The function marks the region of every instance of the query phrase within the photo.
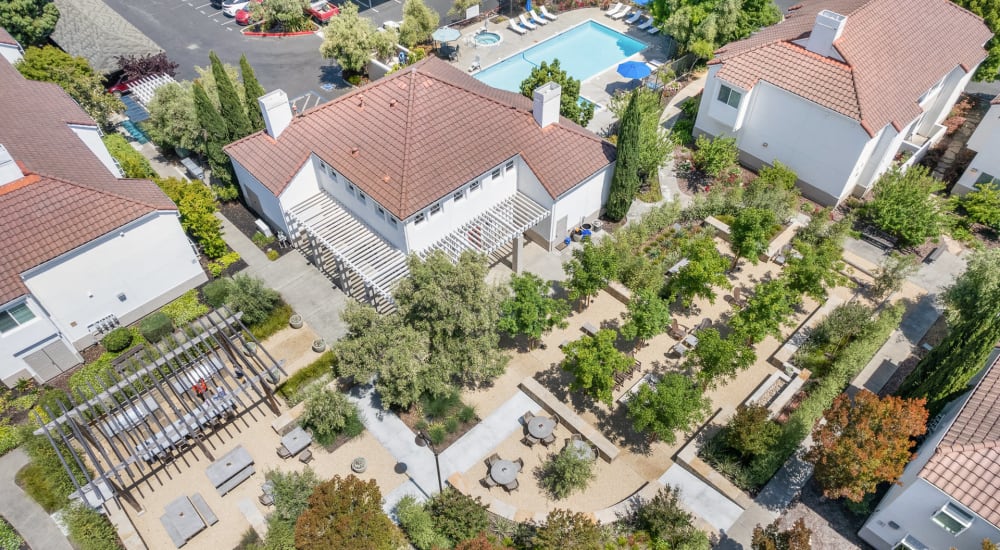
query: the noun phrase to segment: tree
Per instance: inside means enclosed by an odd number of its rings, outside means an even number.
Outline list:
[[[272,483],[272,492],[274,499],[274,510],[269,519],[276,520],[294,527],[296,520],[308,506],[309,498],[313,493],[320,481],[313,470],[308,466],[301,472],[274,470],[268,471],[265,475],[266,479]]]
[[[748,258],[754,264],[758,264],[759,256],[765,252],[777,221],[773,211],[754,208],[746,208],[739,211],[731,227],[731,234],[732,248],[735,255],[733,261],[731,269],[736,269],[741,258]]]
[[[112,114],[123,111],[124,107],[120,100],[105,91],[102,77],[95,73],[85,58],[72,56],[53,46],[29,47],[25,52],[22,60],[15,65],[18,70],[25,78],[39,81],[52,82],[58,85],[72,98],[102,127],[108,127]]]
[[[505,299],[500,305],[501,313],[497,328],[513,336],[520,334],[527,336],[532,347],[536,344],[543,334],[555,327],[566,328],[565,318],[570,312],[569,304],[565,301],[550,296],[552,284],[531,273],[520,275],[515,274],[509,283],[514,295]]]
[[[880,264],[873,276],[873,281],[870,291],[871,296],[874,301],[881,301],[900,289],[905,279],[917,270],[917,257],[910,255],[904,255],[893,252]]]
[[[583,299],[585,305],[589,305],[591,297],[595,296],[615,278],[618,272],[617,257],[605,246],[597,246],[588,241],[582,248],[573,250],[572,259],[564,264],[563,268],[568,277],[565,283],[569,298],[574,301]]]
[[[464,540],[455,545],[455,550],[515,550],[501,542],[494,536],[485,532],[481,532],[476,537]]]
[[[117,133],[104,135],[102,140],[109,152],[119,164],[126,177],[139,179],[152,178],[157,175],[144,155],[131,146],[124,136]]]
[[[422,43],[429,41],[434,30],[439,26],[439,14],[427,6],[423,0],[405,0],[402,11],[403,19],[399,33],[399,37],[402,44],[410,48]]]
[[[1000,6],[995,1],[985,0],[954,0],[956,4],[970,11],[983,18],[989,29],[994,33],[1000,32]],[[985,46],[988,53],[987,57],[979,66],[974,76],[976,81],[989,82],[995,80],[1000,69],[1000,39],[994,34],[993,38],[987,42]]]
[[[605,329],[592,336],[584,336],[575,341],[563,346],[564,358],[560,365],[562,369],[573,374],[575,378],[569,387],[573,390],[581,390],[611,407],[615,373],[628,371],[634,360],[614,346],[617,335],[613,330]]]
[[[707,233],[685,241],[680,247],[682,255],[689,262],[668,278],[665,289],[670,300],[680,297],[684,307],[690,307],[696,297],[706,298],[713,304],[716,296],[715,287],[731,288],[726,272],[729,267],[729,263],[716,246],[713,237]]]
[[[861,502],[866,495],[874,492],[881,482],[896,482],[912,457],[913,438],[925,434],[928,415],[924,399],[906,399],[890,396],[881,399],[867,390],[862,390],[852,399],[846,394],[839,395],[823,416],[826,422],[817,426],[813,433],[814,444],[805,457],[815,465],[814,475],[828,498],[845,498],[854,502]]]
[[[669,304],[665,301],[653,290],[645,289],[634,293],[627,305],[626,321],[622,328],[622,335],[631,340],[638,340],[638,347],[642,347],[647,340],[665,331],[670,320]]]
[[[975,190],[962,197],[960,204],[972,221],[986,225],[994,229],[1000,229],[1000,185],[994,182],[975,183]]]
[[[812,531],[805,524],[804,520],[800,518],[792,524],[792,527],[786,530],[781,530],[781,517],[763,529],[759,524],[755,527],[752,537],[751,550],[810,550]]]
[[[228,141],[229,130],[225,121],[212,103],[201,83],[196,81],[193,85],[193,95],[196,114],[203,134],[204,149],[212,171],[212,175],[227,185],[232,182],[231,165],[228,157],[222,148]]]
[[[749,405],[740,405],[726,426],[721,435],[726,446],[738,452],[744,460],[767,454],[777,443],[782,433],[781,426],[770,420],[770,411],[762,405],[753,404]]]
[[[739,336],[723,338],[715,327],[697,331],[698,342],[685,361],[685,366],[690,370],[696,372],[696,378],[703,388],[712,388],[721,379],[732,379],[737,373],[750,367],[756,360],[756,354],[753,348],[740,341]]]
[[[243,314],[241,320],[244,325],[251,326],[263,322],[281,301],[281,296],[277,291],[266,286],[262,279],[247,274],[238,274],[233,277],[226,300],[226,305],[232,310]]]
[[[561,69],[558,59],[554,59],[550,64],[545,61],[533,69],[530,74],[521,84],[520,89],[523,96],[533,99],[533,93],[535,89],[552,81],[561,87],[560,114],[570,120],[585,127],[593,117],[594,105],[588,102],[581,106],[578,101],[580,86],[580,81],[571,77],[567,72]]]
[[[625,217],[640,187],[638,158],[640,144],[641,122],[639,107],[637,101],[638,94],[632,93],[620,124],[617,145],[617,156],[608,198],[605,208],[605,216],[614,221],[619,221]]]
[[[178,64],[169,59],[165,52],[160,52],[155,54],[117,56],[116,59],[120,71],[122,71],[124,80],[136,80],[148,76],[163,74],[168,75],[172,77],[176,75],[176,70],[179,66]]]
[[[431,498],[427,504],[427,508],[433,519],[435,531],[443,536],[450,542],[449,546],[473,537],[489,528],[490,522],[487,510],[479,497],[473,498],[449,487]]]
[[[794,250],[799,253],[788,256],[784,274],[788,281],[789,290],[796,293],[809,295],[818,300],[825,300],[827,288],[836,286],[845,282],[847,278],[840,273],[844,268],[842,257],[843,241],[849,228],[849,223],[843,221],[828,225],[837,228],[828,231],[817,240],[795,239],[793,243]],[[824,217],[819,217],[820,221],[829,219]]]
[[[486,283],[488,267],[485,256],[465,252],[455,264],[441,251],[430,253],[423,261],[413,254],[409,260],[410,275],[400,282],[393,296],[405,323],[429,336],[430,346],[429,361],[434,368],[453,374],[457,381],[472,384],[481,384],[504,373],[508,357],[499,350],[499,335],[496,330],[500,317],[500,304],[504,297],[503,289]]]
[[[468,8],[480,4],[480,0],[455,0],[453,4],[447,13],[448,16],[454,18],[464,19]]]
[[[309,429],[320,445],[329,445],[347,428],[349,423],[358,421],[358,414],[354,404],[347,399],[344,395],[326,388],[317,388],[308,392],[305,402],[305,406],[299,421],[303,427]]]
[[[643,502],[636,512],[636,522],[638,527],[648,533],[654,539],[666,543],[666,548],[689,550],[707,550],[711,547],[707,534],[693,526],[694,516],[683,509],[679,503],[679,490],[671,486],[665,486],[649,502]]]
[[[657,181],[655,177],[659,168],[663,165],[669,155],[673,150],[673,143],[668,133],[661,131],[660,120],[664,108],[660,101],[661,95],[659,91],[645,87],[641,87],[629,92],[618,93],[612,96],[609,107],[619,121],[624,119],[625,110],[634,95],[639,115],[640,121],[637,163],[640,179],[645,182],[651,179]],[[615,135],[620,135],[620,126]]]
[[[49,0],[6,0],[0,3],[0,27],[4,28],[24,47],[43,45],[54,30],[60,15],[59,11],[55,4]]]
[[[877,227],[895,236],[901,246],[913,246],[920,245],[928,239],[940,235],[944,222],[941,199],[934,194],[944,188],[943,184],[931,176],[927,168],[919,165],[915,165],[903,171],[896,167],[881,175],[873,186],[873,200],[866,205],[864,213]]]
[[[441,534],[435,531],[433,519],[426,506],[416,501],[413,496],[407,495],[398,502],[395,509],[395,514],[401,527],[413,545],[419,550],[431,550],[435,548],[446,548],[450,546],[450,541]]]
[[[182,228],[195,239],[204,254],[212,259],[220,258],[229,252],[228,246],[222,237],[221,222],[216,216],[217,208],[216,200],[209,188],[199,181],[194,182],[177,178],[156,178],[155,182],[173,202],[177,205]]]
[[[359,16],[357,6],[352,3],[344,3],[340,8],[340,14],[330,19],[324,30],[324,39],[320,48],[321,56],[328,58],[334,58],[346,72],[361,73],[365,68],[375,47],[378,33],[370,19]]]
[[[254,71],[244,53],[240,59],[240,72],[244,87],[244,94],[246,111],[252,132],[263,130],[265,126],[262,113],[257,100],[266,93],[263,87],[259,84]]]
[[[205,148],[201,127],[195,107],[192,85],[188,82],[182,83],[171,82],[157,88],[147,107],[150,118],[142,124],[144,130],[156,144],[163,148],[177,149],[182,148],[204,154]]]
[[[306,509],[297,520],[295,530],[295,548],[302,550],[345,550],[352,549],[395,550],[404,540],[396,527],[382,511],[382,496],[374,479],[365,482],[352,475],[342,478],[338,475],[318,485],[310,497]]]
[[[593,469],[593,461],[577,452],[574,447],[566,446],[558,453],[550,456],[549,460],[541,467],[541,475],[540,486],[554,498],[560,500],[566,498],[574,492],[584,490],[595,476]]]
[[[734,332],[729,338],[740,338],[751,344],[761,341],[768,335],[780,337],[780,329],[792,313],[794,308],[800,301],[800,296],[790,292],[787,286],[787,282],[780,278],[765,282],[757,286],[755,293],[747,302],[733,317],[729,323]]]
[[[701,134],[696,141],[696,148],[692,159],[695,167],[711,177],[720,177],[737,165],[738,151],[735,138],[718,137],[713,139]]]
[[[795,172],[779,161],[775,161],[773,166],[765,166],[759,172],[757,177],[747,187],[743,195],[744,207],[749,208],[757,208],[772,211],[777,219],[782,221],[788,219],[794,210],[801,194],[796,186],[797,176]]]
[[[213,50],[209,54],[212,71],[218,91],[220,107],[220,114],[224,120],[228,131],[228,142],[235,141],[249,135],[252,130],[243,102],[238,95],[234,85],[218,57]]]
[[[600,550],[604,548],[602,530],[586,514],[560,509],[556,509],[549,512],[544,523],[537,528],[531,542],[531,547],[537,550],[559,550],[570,548],[577,550]]]
[[[710,408],[710,400],[702,394],[701,388],[696,385],[685,375],[671,372],[664,375],[655,385],[645,384],[627,401],[628,413],[637,431],[650,433],[668,444],[676,443],[676,431],[687,432],[706,418]]]
[[[266,24],[265,28],[279,32],[297,32],[313,28],[305,11],[309,6],[309,0],[268,0],[261,3],[250,3],[249,8],[254,20],[262,21]]]

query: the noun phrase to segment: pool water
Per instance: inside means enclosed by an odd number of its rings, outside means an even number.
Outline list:
[[[477,79],[493,87],[519,93],[521,82],[529,76],[531,71],[543,61],[550,62],[555,59],[559,59],[561,68],[574,78],[583,81],[598,74],[646,48],[646,44],[591,20],[589,20],[567,31],[550,38],[522,52],[486,68],[475,75]]]
[[[474,41],[481,46],[493,46],[499,44],[503,38],[498,33],[490,32],[480,32],[474,36]]]

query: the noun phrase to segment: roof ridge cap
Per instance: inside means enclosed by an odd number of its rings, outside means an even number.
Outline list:
[[[406,109],[406,120],[403,141],[403,164],[399,182],[400,188],[400,194],[398,212],[406,212],[405,206],[407,202],[407,185],[406,185],[410,161],[410,156],[413,108],[414,108],[413,101],[415,91],[417,74],[423,74],[415,68],[408,71],[410,77]]]

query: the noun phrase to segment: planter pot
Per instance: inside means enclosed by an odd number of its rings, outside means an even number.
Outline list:
[[[573,242],[580,242],[582,239],[582,234],[575,232],[571,234],[571,238]]]
[[[312,351],[319,353],[323,352],[326,348],[326,343],[324,339],[320,338],[313,341],[312,346]]]
[[[243,347],[243,351],[245,355],[250,356],[256,355],[257,351],[257,344],[254,342],[246,342]]]
[[[303,320],[299,314],[292,314],[289,319],[289,324],[291,328],[296,329],[300,329],[303,325]]]
[[[351,470],[355,473],[364,473],[367,467],[366,459],[362,457],[358,457],[353,460],[351,464]]]
[[[581,226],[583,230],[592,230],[593,228],[593,226],[592,225],[588,223],[585,223]]]
[[[280,373],[277,368],[272,368],[267,371],[268,380],[272,385],[276,385],[280,379]]]

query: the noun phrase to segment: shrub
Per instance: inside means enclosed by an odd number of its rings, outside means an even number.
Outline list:
[[[334,372],[336,357],[332,350],[327,350],[317,359],[305,367],[293,374],[283,383],[277,388],[277,392],[288,401],[290,406],[301,400],[300,391],[315,381],[320,379],[327,375],[332,375]]]
[[[665,542],[667,548],[704,549],[710,548],[709,540],[706,534],[693,526],[693,515],[684,510],[679,504],[679,492],[677,488],[669,486],[661,489],[650,501],[646,502],[637,510],[636,521],[639,527],[648,533],[653,539]]]
[[[157,343],[165,337],[173,332],[173,324],[169,316],[159,310],[141,321],[140,326],[140,332],[145,339],[152,343]]]
[[[152,178],[157,175],[146,158],[138,151],[132,147],[122,135],[116,133],[105,135],[102,139],[109,152],[118,162],[127,178]]]
[[[942,202],[936,193],[944,187],[943,183],[932,177],[927,168],[916,164],[905,171],[894,168],[881,175],[873,187],[873,200],[865,206],[864,212],[873,223],[883,230],[895,236],[901,246],[913,246],[920,245],[928,239],[939,236],[945,221]]]
[[[738,153],[735,138],[728,138],[720,137],[711,139],[703,135],[698,137],[695,144],[696,148],[693,157],[694,164],[700,170],[713,177],[721,176],[736,165]]]
[[[278,259],[279,257],[279,252],[276,250],[271,249],[266,252],[266,256],[270,261],[274,261]]]
[[[464,405],[460,410],[457,417],[460,421],[465,423],[474,421],[476,418],[476,412],[474,407],[468,405]]]
[[[280,297],[278,292],[265,286],[261,279],[242,274],[235,276],[232,280],[232,286],[225,302],[232,310],[243,313],[242,321],[245,325],[250,326],[264,321],[279,303]]]
[[[23,441],[23,448],[31,459],[31,463],[24,467],[16,476],[17,483],[50,514],[66,506],[69,502],[68,496],[76,489],[73,483],[52,446],[46,437],[33,435],[33,426],[25,425],[19,427]],[[69,465],[78,480],[84,479],[83,473],[74,461],[68,461]],[[63,443],[59,442],[60,453],[65,457],[71,456]]]
[[[307,467],[301,472],[273,470],[265,473],[265,478],[273,484],[274,510],[269,518],[293,527],[299,516],[307,506],[309,497],[313,492],[320,481],[311,468]]]
[[[264,321],[256,324],[249,327],[252,334],[259,340],[264,340],[283,329],[288,327],[289,319],[294,312],[291,307],[283,302],[279,302],[279,304],[269,315]]]
[[[0,550],[20,550],[24,541],[17,533],[7,522],[0,518]]]
[[[307,506],[296,522],[294,542],[298,550],[322,550],[338,548],[357,548],[359,542],[363,542],[362,548],[398,548],[403,538],[400,532],[382,510],[382,496],[375,480],[363,481],[352,475],[343,478],[338,475],[331,479],[319,484],[309,498]]]
[[[593,465],[590,461],[574,452],[571,447],[566,447],[542,466],[541,479],[540,485],[552,496],[557,499],[564,499],[574,492],[585,489],[594,477]]]
[[[458,418],[452,417],[445,419],[444,426],[447,433],[452,434],[458,430],[459,424]]]
[[[426,506],[433,520],[435,531],[443,536],[453,544],[473,537],[477,534],[488,529],[490,524],[487,510],[478,497],[474,498],[463,494],[452,488],[448,488],[430,499]]]
[[[235,184],[230,184],[226,185],[213,185],[212,188],[217,198],[224,202],[228,202],[236,200],[239,196],[239,187]]]
[[[684,118],[675,122],[670,131],[670,135],[673,141],[682,145],[689,146],[694,143],[694,139],[693,132],[695,123],[695,119]]]
[[[220,277],[227,268],[241,259],[240,255],[237,252],[233,251],[223,255],[215,261],[209,262],[207,267],[211,276],[216,278]]]
[[[175,178],[154,180],[168,196],[178,207],[181,224],[184,230],[190,234],[199,245],[206,256],[213,259],[221,258],[227,253],[228,247],[222,237],[221,222],[215,215],[217,209],[216,200],[211,190],[200,181],[192,182]]]
[[[184,325],[208,313],[210,309],[198,300],[197,290],[193,289],[188,291],[180,297],[159,309],[170,318],[175,326],[179,326]]]
[[[274,237],[269,237],[265,235],[262,232],[258,231],[254,233],[251,239],[255,245],[262,249],[276,240]]]
[[[447,548],[451,546],[447,538],[435,531],[433,518],[428,510],[411,496],[406,496],[397,503],[395,511],[400,526],[411,542],[419,550],[430,550],[434,548]]]
[[[16,426],[12,426],[6,420],[0,421],[0,457],[20,445],[22,441],[21,433]]]
[[[300,420],[302,426],[310,430],[321,445],[329,445],[341,434],[345,431],[351,417],[357,418],[358,414],[356,407],[342,394],[323,388],[318,388],[309,394],[305,401],[305,407]]]
[[[430,426],[427,430],[427,434],[431,441],[435,445],[441,445],[445,440],[447,436],[447,432],[444,426],[438,422]]]
[[[776,443],[781,434],[781,427],[769,419],[769,412],[766,407],[759,405],[741,406],[737,408],[736,413],[721,434],[722,438],[728,446],[739,453],[745,459],[764,454]]]
[[[112,331],[102,339],[101,343],[107,351],[114,353],[120,352],[126,349],[131,345],[133,338],[132,332],[127,327],[118,327]]]
[[[202,287],[202,295],[206,304],[212,308],[218,308],[225,304],[227,298],[230,292],[232,279],[224,278],[211,281]]]
[[[74,504],[65,510],[64,516],[69,532],[70,538],[74,542],[74,546],[80,550],[112,550],[122,548],[115,528],[106,516],[82,504]]]

